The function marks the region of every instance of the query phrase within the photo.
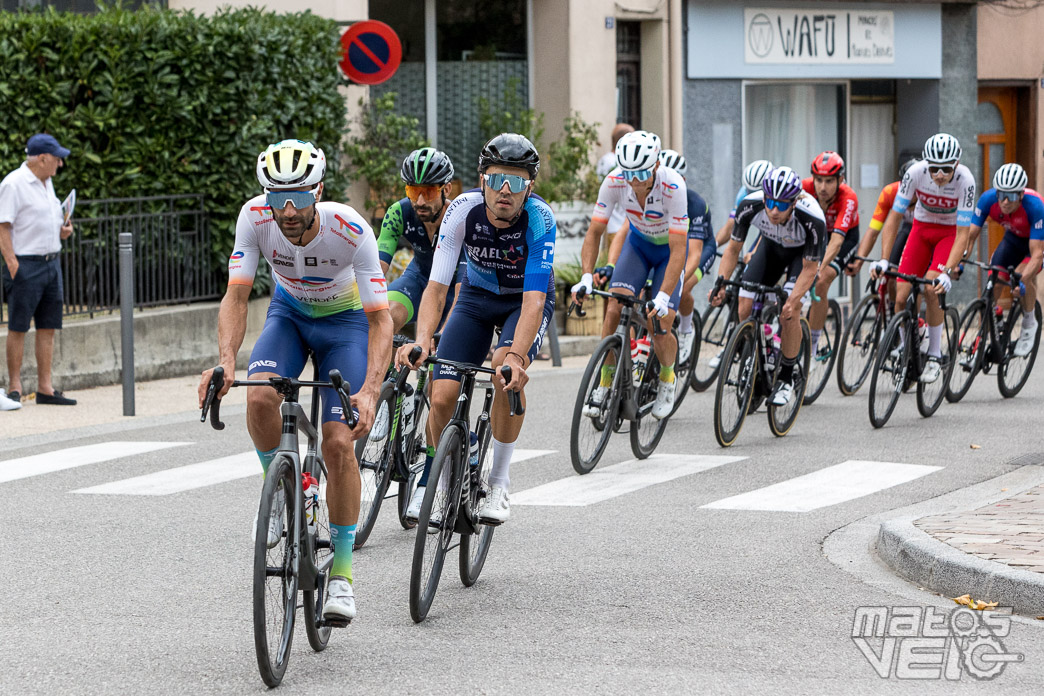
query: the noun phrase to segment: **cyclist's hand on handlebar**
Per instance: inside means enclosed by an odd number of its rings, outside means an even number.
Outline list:
[[[881,259],[871,264],[870,274],[871,278],[876,280],[878,278],[889,268],[889,263],[887,259]]]
[[[400,369],[405,365],[412,369],[417,369],[426,360],[429,355],[429,350],[423,346],[417,343],[409,343],[400,347],[395,356],[395,363],[396,369]],[[410,355],[414,348],[421,348],[419,360],[415,363],[410,362]]]
[[[583,298],[578,298],[577,293],[582,287],[585,294],[590,295],[593,289],[593,275],[590,273],[584,273],[579,282],[574,285],[571,289],[572,296],[572,300],[578,304],[582,304]]]
[[[220,391],[214,395],[216,399],[221,399],[226,395],[235,379],[235,363],[230,364],[222,364],[221,366],[224,370],[224,383]],[[198,388],[199,408],[203,408],[204,403],[214,369],[210,368],[202,373],[200,382]]]
[[[649,318],[653,318],[653,314],[661,318],[666,316],[670,311],[669,305],[671,296],[663,291],[659,291],[656,296],[652,301],[653,310],[649,314]]]
[[[357,412],[358,416],[356,426],[350,429],[351,435],[351,440],[355,441],[366,437],[374,423],[377,394],[361,390],[356,393],[352,399],[352,406]],[[346,420],[343,413],[341,417],[342,422]]]
[[[521,391],[529,381],[529,378],[525,368],[525,362],[519,354],[514,352],[509,351],[505,356],[502,364],[511,367],[511,382],[506,382],[501,371],[497,370],[497,377],[505,391]]]
[[[945,273],[941,273],[938,277],[934,279],[933,286],[931,289],[936,295],[942,294],[949,291],[953,285],[950,276]]]
[[[794,318],[799,317],[802,309],[802,297],[796,297],[792,294],[783,304],[781,308],[780,315],[781,319],[786,320],[790,320]]]
[[[614,269],[614,264],[608,264],[605,266],[599,267],[595,269],[593,277],[593,284],[597,287],[602,287],[611,279]]]
[[[726,289],[723,287],[719,288],[716,286],[710,290],[708,294],[708,300],[711,305],[715,306],[719,306],[725,301]]]
[[[851,262],[847,264],[844,270],[844,273],[849,276],[856,276],[862,268],[863,260],[856,259]]]

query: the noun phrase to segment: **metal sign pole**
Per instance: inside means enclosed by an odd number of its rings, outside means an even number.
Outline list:
[[[121,325],[121,345],[123,400],[123,416],[135,416],[134,377],[134,261],[133,233],[119,233],[119,262]]]

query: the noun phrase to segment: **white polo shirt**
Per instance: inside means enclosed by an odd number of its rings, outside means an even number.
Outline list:
[[[61,251],[60,229],[63,219],[60,202],[55,193],[51,179],[42,182],[29,168],[24,161],[21,166],[7,175],[0,184],[0,223],[11,223],[12,244],[16,255],[43,255]]]

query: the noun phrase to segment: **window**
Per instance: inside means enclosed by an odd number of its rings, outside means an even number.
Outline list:
[[[820,83],[751,83],[745,85],[744,100],[744,164],[755,159],[768,159],[778,166],[789,166],[803,174],[815,155],[825,150],[834,150],[846,158],[847,142],[846,86],[842,84]]]
[[[637,128],[641,128],[640,57],[640,30],[641,26],[639,22],[616,22],[617,69],[617,122],[628,123]]]

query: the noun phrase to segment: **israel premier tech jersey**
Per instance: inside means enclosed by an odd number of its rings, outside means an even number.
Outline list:
[[[263,258],[270,264],[279,297],[304,316],[322,317],[350,310],[375,311],[388,308],[385,280],[378,258],[377,242],[370,227],[360,215],[349,206],[333,202],[320,202],[315,205],[320,229],[313,240],[303,247],[291,243],[279,228],[263,194],[248,201],[242,208],[237,221],[235,246],[228,265],[230,285],[252,285],[259,259]]]
[[[462,246],[466,260],[466,273],[459,279],[462,283],[500,295],[516,295],[530,290],[554,294],[552,266],[557,228],[553,213],[547,203],[536,195],[529,195],[517,219],[508,228],[497,228],[489,221],[482,190],[474,189],[461,194],[450,204],[440,228],[430,279],[445,286],[451,283]]]

